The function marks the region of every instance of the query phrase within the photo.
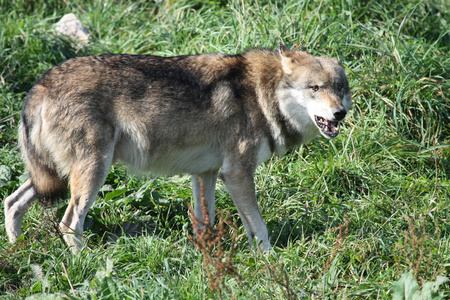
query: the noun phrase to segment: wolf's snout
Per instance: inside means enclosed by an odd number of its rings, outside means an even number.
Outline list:
[[[336,108],[334,109],[333,110],[333,115],[337,121],[343,120],[345,117],[347,113],[347,111],[343,108]]]

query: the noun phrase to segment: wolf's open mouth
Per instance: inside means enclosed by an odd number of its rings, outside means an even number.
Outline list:
[[[331,139],[336,137],[339,133],[339,122],[337,121],[331,121],[324,118],[323,117],[315,116],[315,120],[316,124],[322,133],[322,134]]]

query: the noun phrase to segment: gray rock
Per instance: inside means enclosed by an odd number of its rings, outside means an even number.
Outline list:
[[[60,33],[68,36],[77,41],[85,42],[89,39],[89,34],[81,22],[73,13],[64,15],[61,19],[56,25],[56,30]]]

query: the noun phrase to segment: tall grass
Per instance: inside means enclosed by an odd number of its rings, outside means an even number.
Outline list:
[[[354,105],[338,139],[331,141],[320,138],[281,157],[274,157],[256,171],[258,199],[275,247],[274,251],[263,257],[249,249],[237,212],[220,181],[216,191],[218,209],[229,212],[228,220],[237,224],[237,234],[224,234],[224,246],[238,244],[238,252],[233,254],[233,266],[239,276],[223,273],[221,294],[210,288],[201,253],[189,239],[192,225],[187,212],[191,196],[189,177],[184,176],[148,178],[132,176],[120,164],[113,167],[86,222],[89,251],[72,255],[60,240],[55,227],[66,206],[63,202],[49,210],[37,205],[31,207],[23,223],[24,237],[12,246],[7,241],[4,225],[0,225],[0,295],[7,299],[44,296],[105,299],[207,299],[217,297],[247,299],[390,299],[395,291],[391,287],[410,269],[420,287],[450,273],[450,172],[449,33],[450,5],[444,0],[352,1],[323,0],[249,1],[143,1],[108,0],[84,1],[0,1],[0,198],[4,199],[26,179],[17,148],[17,126],[24,95],[43,72],[62,61],[75,56],[108,52],[161,55],[165,56],[209,52],[237,53],[253,47],[275,48],[280,42],[320,55],[339,57],[348,71]],[[54,34],[54,25],[64,14],[74,12],[92,34],[89,44],[80,48],[66,37]],[[450,297],[448,282],[438,286],[443,297]],[[5,222],[1,213],[0,224]]]

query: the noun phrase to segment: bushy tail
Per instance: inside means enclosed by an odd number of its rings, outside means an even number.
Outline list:
[[[50,201],[54,201],[58,199],[64,198],[67,192],[67,179],[59,175],[56,166],[49,153],[45,148],[41,139],[42,122],[40,110],[42,109],[42,105],[29,105],[30,101],[35,101],[38,99],[29,99],[36,96],[36,93],[30,93],[26,100],[25,98],[25,103],[21,118],[19,130],[19,142],[23,158],[32,183],[38,197]]]

